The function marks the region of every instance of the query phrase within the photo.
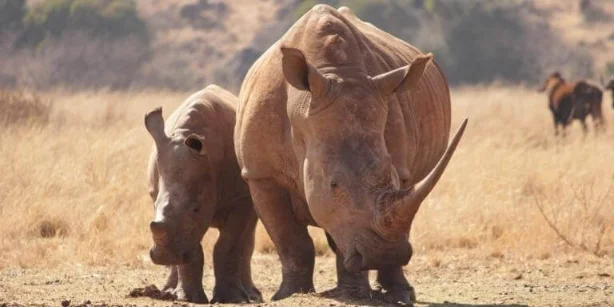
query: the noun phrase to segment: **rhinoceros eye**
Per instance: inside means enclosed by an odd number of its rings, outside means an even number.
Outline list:
[[[200,208],[198,207],[197,207],[193,209],[193,212],[196,213],[200,212]]]

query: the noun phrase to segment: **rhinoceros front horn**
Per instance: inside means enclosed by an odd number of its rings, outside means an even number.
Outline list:
[[[441,158],[431,172],[421,182],[410,188],[401,190],[386,192],[381,195],[378,200],[378,206],[379,210],[376,217],[376,223],[381,232],[388,233],[399,227],[409,227],[422,202],[431,191],[439,180],[450,160],[463,134],[468,121],[469,120],[465,119],[455,135],[452,141]]]

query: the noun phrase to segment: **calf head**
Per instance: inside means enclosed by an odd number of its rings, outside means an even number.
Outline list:
[[[344,256],[344,265],[351,271],[374,269],[407,264],[411,256],[411,247],[408,242],[408,236],[412,221],[421,203],[434,186],[443,172],[462,134],[464,123],[451,145],[432,172],[418,185],[404,189],[400,187],[399,178],[385,143],[384,134],[388,111],[388,98],[394,93],[408,90],[417,83],[432,58],[431,54],[418,57],[409,65],[375,76],[368,76],[360,69],[341,67],[338,72],[333,69],[319,71],[310,65],[300,50],[282,47],[283,58],[282,62],[284,75],[288,83],[299,91],[290,91],[287,108],[292,127],[293,148],[298,160],[304,191],[310,211],[316,223],[330,234]]]
[[[553,90],[559,84],[565,82],[560,73],[558,72],[552,72],[547,78],[541,88],[538,89],[539,93],[540,92],[548,91],[549,92]]]
[[[145,115],[145,125],[154,140],[157,153],[157,168],[159,176],[158,193],[154,195],[155,219],[149,224],[154,243],[150,251],[151,260],[157,264],[167,265],[188,263],[196,254],[200,248],[200,242],[214,214],[217,200],[217,188],[215,172],[209,158],[208,150],[214,149],[203,135],[192,133],[176,133],[170,136],[166,135],[161,107]]]

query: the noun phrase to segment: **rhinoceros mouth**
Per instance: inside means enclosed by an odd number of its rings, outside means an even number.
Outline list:
[[[159,265],[180,265],[188,263],[193,256],[196,249],[191,249],[187,251],[174,251],[171,249],[158,245],[154,245],[150,250],[150,257],[153,263]]]

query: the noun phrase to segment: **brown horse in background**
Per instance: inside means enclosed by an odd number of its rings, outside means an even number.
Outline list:
[[[566,126],[570,124],[573,119],[578,119],[581,123],[585,134],[588,130],[585,120],[587,116],[591,115],[595,124],[595,130],[602,129],[604,123],[601,110],[602,96],[602,91],[597,87],[584,80],[569,83],[564,80],[559,72],[555,72],[550,74],[539,91],[542,92],[547,91],[549,100],[549,108],[552,113],[554,122],[555,136],[559,133],[559,125],[562,125],[563,135],[565,135]]]

